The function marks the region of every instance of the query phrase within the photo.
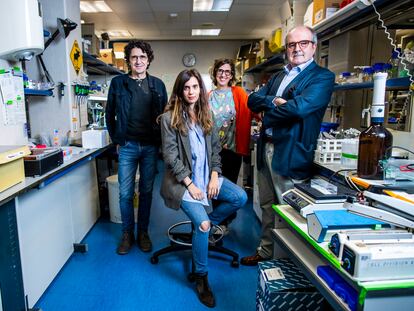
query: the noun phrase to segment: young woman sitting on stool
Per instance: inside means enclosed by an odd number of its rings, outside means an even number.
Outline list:
[[[220,142],[216,131],[213,127],[212,117],[210,112],[206,90],[199,72],[194,69],[181,71],[176,79],[171,97],[165,111],[161,116],[162,150],[166,168],[161,189],[161,194],[167,206],[174,209],[182,208],[184,212],[190,219],[194,228],[192,240],[193,271],[189,276],[189,280],[195,280],[197,293],[201,302],[209,307],[215,307],[215,299],[207,279],[208,241],[209,233],[212,225],[217,225],[244,205],[248,199],[245,191],[225,178],[221,177],[220,148]],[[209,199],[221,201],[219,205],[208,215],[205,208],[209,206]]]

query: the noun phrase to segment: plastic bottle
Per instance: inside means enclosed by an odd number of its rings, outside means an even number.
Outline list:
[[[54,129],[53,131],[52,144],[54,146],[60,146],[59,131],[58,129]]]
[[[373,99],[371,107],[371,125],[364,131],[360,134],[359,141],[358,162],[357,175],[362,178],[371,179],[383,179],[383,171],[380,162],[391,155],[391,148],[393,140],[392,135],[383,125],[384,119],[384,111],[385,109],[384,102],[387,73],[376,73],[374,76],[374,90]]]
[[[363,70],[363,74],[362,78],[363,82],[371,82],[372,80],[373,70],[370,66],[369,68],[364,68]]]
[[[401,49],[397,49],[392,51],[392,55],[389,61],[389,64],[392,66],[389,72],[388,78],[397,78],[399,69],[400,61],[398,57],[398,56],[401,52]]]

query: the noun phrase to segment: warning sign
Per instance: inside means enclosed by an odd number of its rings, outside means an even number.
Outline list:
[[[79,74],[80,69],[83,63],[83,59],[81,51],[78,44],[77,40],[75,40],[72,47],[70,54],[70,57],[74,68],[77,74]]]

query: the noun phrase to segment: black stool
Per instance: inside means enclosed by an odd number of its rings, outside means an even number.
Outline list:
[[[192,237],[193,225],[191,221],[184,221],[175,224],[171,226],[168,230],[168,236],[170,240],[170,246],[165,247],[153,253],[152,258],[151,256],[150,260],[152,264],[157,264],[159,261],[159,256],[169,253],[179,251],[192,249]],[[222,246],[222,240],[224,232],[219,226],[214,225],[210,230],[215,229],[215,233],[209,236],[209,251],[215,252],[227,255],[232,257],[231,266],[236,268],[239,267],[239,255],[235,252],[229,249]],[[191,224],[191,231],[187,232],[175,232],[174,228],[175,229],[190,224]]]

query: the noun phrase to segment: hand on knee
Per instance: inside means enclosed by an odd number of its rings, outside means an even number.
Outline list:
[[[210,221],[203,221],[200,225],[199,227],[200,231],[204,232],[208,232],[210,229]]]

